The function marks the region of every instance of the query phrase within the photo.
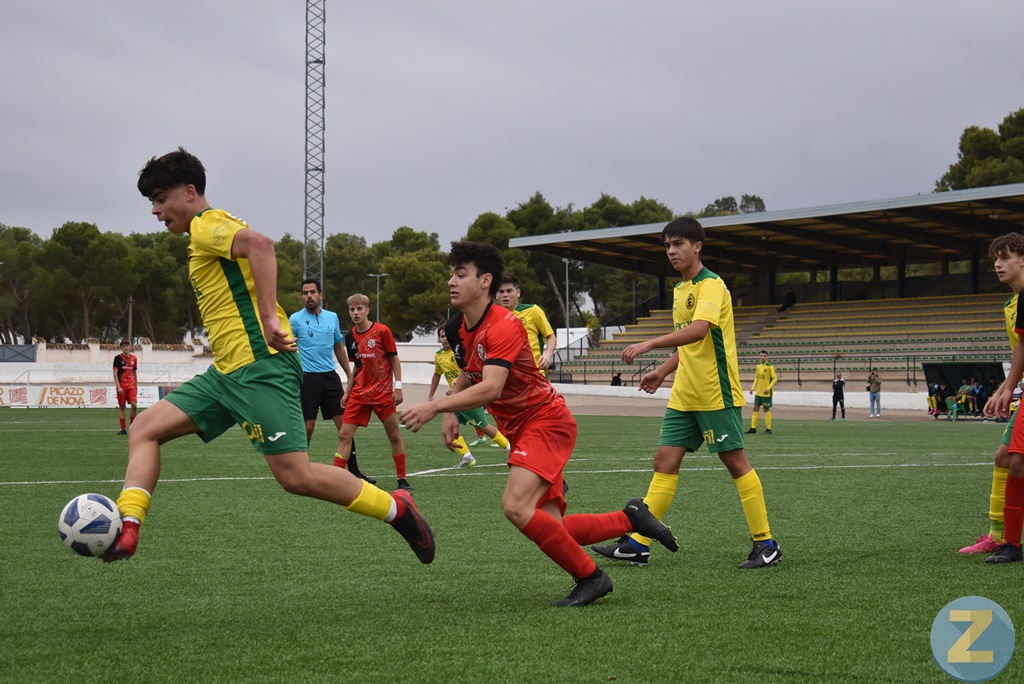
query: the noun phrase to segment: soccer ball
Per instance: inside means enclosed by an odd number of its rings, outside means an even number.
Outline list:
[[[73,551],[83,556],[101,556],[114,544],[122,529],[122,523],[119,509],[114,501],[101,494],[90,493],[75,497],[64,508],[60,515],[58,527],[63,543]]]

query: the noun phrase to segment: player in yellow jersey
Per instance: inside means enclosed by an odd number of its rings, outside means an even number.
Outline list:
[[[773,389],[778,379],[775,369],[769,360],[767,350],[760,350],[759,355],[759,363],[755,370],[755,379],[750,391],[754,398],[754,405],[750,428],[746,433],[751,434],[756,434],[760,408],[763,407],[765,412],[765,434],[772,434],[772,416],[771,411],[773,403]]]
[[[501,306],[513,312],[526,328],[528,339],[536,363],[546,377],[557,345],[557,338],[542,308],[537,305],[520,302],[521,295],[520,282],[517,276],[509,273],[504,273],[496,298]]]
[[[166,442],[193,433],[208,443],[238,423],[285,491],[339,504],[354,512],[389,522],[406,540],[422,563],[431,563],[435,554],[434,535],[405,490],[389,494],[345,470],[309,460],[300,397],[302,367],[287,316],[276,301],[277,265],[273,241],[226,212],[211,208],[205,197],[206,171],[199,159],[182,148],[148,162],[139,175],[137,188],[152,204],[152,212],[173,234],[189,233],[189,275],[215,361],[207,371],[192,378],[138,417],[128,435],[128,460],[124,488],[117,502],[123,521],[123,531],[103,559],[113,561],[130,558],[137,551],[139,528],[145,519],[160,472],[160,446]]]
[[[746,404],[739,376],[731,295],[722,279],[702,265],[701,255],[706,233],[697,220],[683,216],[667,224],[661,233],[669,260],[684,280],[675,287],[673,310],[674,332],[626,347],[621,359],[631,365],[637,357],[657,348],[676,348],[670,359],[641,379],[640,390],[653,393],[674,370],[675,376],[654,461],[654,473],[645,501],[652,513],[661,520],[674,500],[682,458],[706,443],[710,452],[717,454],[733,478],[753,541],[753,549],[739,568],[762,568],[778,563],[782,557],[781,549],[771,534],[761,482],[749,462],[744,447],[742,407]],[[645,566],[649,561],[650,539],[634,534],[609,545],[596,545],[591,548],[604,557]]]
[[[995,553],[1004,542],[1004,510],[1008,477],[1010,473],[1011,461],[1009,450],[1010,440],[1018,412],[1013,413],[1002,435],[1001,442],[994,454],[994,467],[991,481],[989,518],[991,523],[989,532],[977,538],[976,542],[959,550],[961,554],[984,553]],[[1018,233],[1011,233],[997,238],[990,244],[989,257],[993,259],[996,273],[1000,281],[1009,285],[1014,293],[1003,306],[1004,319],[1011,350],[1017,346],[1018,338],[1015,328],[1019,294],[1024,287],[1024,236]],[[990,416],[990,406],[986,403],[985,414]]]
[[[435,367],[428,394],[428,401],[433,401],[441,376],[445,378],[450,389],[461,371],[447,338],[443,325],[438,330],[438,338],[443,347],[435,353]],[[489,424],[483,406],[478,408],[457,412],[456,417],[460,425],[471,425],[489,438],[494,443],[508,452],[510,448],[509,442],[496,427]],[[461,434],[453,443],[454,449],[462,458],[456,467],[470,467],[476,465],[476,460]]]

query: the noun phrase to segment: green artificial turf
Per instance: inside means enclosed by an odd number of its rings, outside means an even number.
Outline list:
[[[326,503],[288,495],[271,479],[265,462],[236,428],[209,445],[192,436],[164,445],[162,477],[134,559],[112,565],[76,556],[60,543],[56,522],[61,508],[74,495],[94,491],[117,498],[126,462],[126,439],[116,435],[116,413],[103,410],[0,410],[0,511],[7,531],[0,552],[0,681],[486,682],[884,682],[949,681],[930,654],[931,624],[945,603],[974,594],[997,601],[1017,624],[1024,624],[1024,598],[1014,589],[1024,578],[1024,563],[997,567],[955,552],[986,531],[992,453],[1000,440],[1001,424],[775,420],[774,435],[748,435],[747,450],[764,486],[770,520],[785,557],[780,566],[758,571],[738,571],[751,546],[736,491],[721,463],[702,450],[685,458],[676,499],[666,518],[682,542],[678,555],[655,546],[649,568],[597,561],[615,581],[615,591],[589,608],[555,609],[548,604],[572,589],[569,578],[503,518],[500,502],[506,475],[503,450],[477,446],[477,468],[450,470],[459,457],[441,447],[437,420],[418,434],[404,433],[415,499],[436,532],[438,550],[435,564],[423,567],[391,527]],[[646,492],[660,420],[646,417],[579,417],[580,437],[567,469],[569,513],[609,511]],[[379,423],[357,433],[361,467],[389,489],[395,485],[389,446]],[[332,425],[320,422],[313,443],[313,459],[329,463],[333,454]],[[1018,681],[1024,670],[1015,656],[997,681]]]

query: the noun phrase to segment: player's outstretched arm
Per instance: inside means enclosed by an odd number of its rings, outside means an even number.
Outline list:
[[[414,405],[402,412],[401,425],[415,432],[439,413],[451,413],[478,408],[494,401],[500,397],[509,373],[509,369],[499,365],[485,365],[481,381],[468,387],[460,384],[468,381],[461,374],[454,384],[456,391],[441,399]]]
[[[702,320],[694,320],[687,326],[671,333],[626,347],[622,354],[622,360],[631,365],[636,357],[647,353],[656,348],[677,348],[703,339],[707,334],[710,328],[710,322]]]
[[[443,418],[442,431],[443,442],[450,452],[456,452],[455,441],[460,435],[458,419],[454,413],[446,413]]]
[[[665,379],[672,371],[678,367],[678,350],[669,357],[669,359],[654,370],[644,375],[639,384],[638,391],[642,391],[647,393],[652,394],[663,384]]]

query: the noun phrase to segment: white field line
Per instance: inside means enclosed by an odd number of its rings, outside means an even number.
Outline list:
[[[755,470],[762,471],[835,470],[863,469],[938,468],[974,467],[993,466],[991,461],[984,462],[954,463],[865,464],[835,465],[777,466],[760,466]],[[493,475],[505,476],[508,472],[504,463],[463,468],[449,467],[409,473],[408,477],[431,477]],[[99,479],[95,480],[4,481],[0,481],[0,486],[16,486],[120,483],[121,479]],[[174,483],[235,481],[257,481],[274,480],[269,475],[258,477],[222,477],[168,478],[160,480],[161,484]],[[650,468],[625,468],[619,469],[585,470],[565,470],[564,475],[643,473],[651,472]],[[723,467],[682,468],[680,472],[721,472]],[[495,472],[482,472],[486,469],[500,469]]]

